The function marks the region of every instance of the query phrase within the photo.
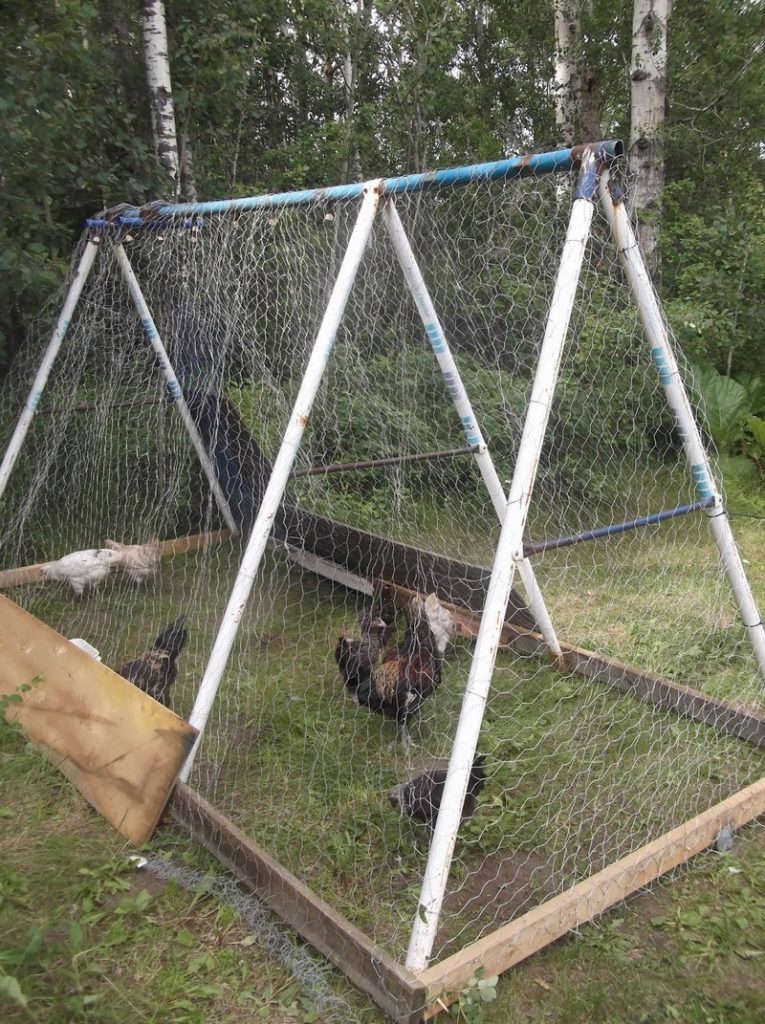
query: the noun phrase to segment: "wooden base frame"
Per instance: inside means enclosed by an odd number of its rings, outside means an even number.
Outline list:
[[[633,893],[710,846],[723,825],[737,828],[765,813],[765,783],[762,779],[481,939],[414,976],[250,839],[199,795],[183,784],[177,784],[169,804],[170,813],[261,899],[397,1022],[416,1024],[448,1008],[480,967],[489,975],[501,973],[587,921],[592,920]],[[368,596],[372,589],[370,577],[391,587],[400,606],[408,603],[416,592],[433,589],[456,617],[465,636],[477,635],[486,570],[370,535],[313,515],[298,514],[299,527],[289,513],[281,541],[291,545],[290,555],[303,569]],[[611,685],[637,699],[707,725],[765,749],[765,714],[710,697],[693,689],[582,648],[562,644],[566,670]],[[547,659],[549,649],[540,633],[528,628],[528,610],[514,597],[510,602],[502,635],[503,646]],[[227,540],[231,534],[224,530],[163,541],[161,552],[166,558]],[[40,578],[40,565],[0,571],[0,588],[30,583]],[[329,541],[341,537],[339,558]]]
[[[342,972],[352,984],[369,995],[380,1008],[401,1024],[415,1024],[433,1017],[453,1003],[480,967],[489,976],[504,972],[586,922],[591,921],[632,894],[709,847],[723,826],[738,828],[765,813],[765,779],[762,779],[481,939],[415,977],[244,834],[189,787],[179,783],[169,803],[170,813],[250,890]]]
[[[504,972],[582,924],[597,917],[643,887],[710,847],[723,826],[738,828],[765,813],[765,783],[762,779],[481,939],[414,976],[247,837],[187,786],[179,785],[170,803],[171,813],[249,888],[395,1020],[407,1024],[430,1019],[453,1003],[480,967],[489,975]],[[637,699],[707,725],[765,749],[765,714],[713,698],[688,687],[581,648],[562,644],[565,667],[570,672],[611,685]],[[343,559],[343,568],[327,559],[327,545],[315,545],[324,557],[305,553],[298,561],[306,570],[367,595],[371,587],[368,579],[347,570],[348,558]],[[550,657],[542,634],[519,625],[511,607],[502,634],[503,646],[528,654]],[[442,603],[455,615],[465,636],[476,636],[481,619],[475,609],[443,599]],[[377,579],[392,588],[399,606],[407,605],[416,592],[397,581]],[[374,559],[383,560],[372,542]],[[354,560],[354,569],[366,568]]]

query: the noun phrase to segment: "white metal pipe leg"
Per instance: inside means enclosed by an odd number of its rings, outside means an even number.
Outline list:
[[[96,236],[88,241],[72,280],[62,309],[52,334],[46,351],[26,400],[13,434],[6,449],[0,469],[0,498],[4,492],[51,371],[69,326],[73,314],[91,270],[98,250],[99,240]]]
[[[212,492],[227,526],[235,536],[239,530],[227,500],[219,483],[214,465],[199,433],[185,399],[173,367],[126,253],[121,243],[116,243],[113,248],[118,262],[143,325],[145,335],[157,357],[167,384],[167,389],[179,412],[209,483]]]
[[[390,198],[383,206],[383,218],[406,281],[414,299],[428,338],[461,421],[468,444],[478,446],[475,458],[500,523],[503,522],[507,507],[507,497],[478,423],[468,395],[422,274],[394,203]],[[524,558],[520,564],[520,573],[532,612],[540,628],[552,656],[558,663],[562,663],[562,651],[550,616],[530,562]]]
[[[593,157],[588,152],[583,161],[582,179],[573,206],[509,494],[507,509],[498,543],[448,770],[443,796],[432,840],[406,961],[406,967],[416,975],[424,970],[431,957],[470,773],[476,750],[491,682],[507,604],[516,568],[523,558],[523,534],[543,441],[548,422],[592,218],[596,181]]]
[[[188,779],[199,744],[224,672],[280,505],[341,319],[370,235],[379,200],[379,182],[369,182],[366,188],[363,203],[346,251],[306,368],[301,386],[235,581],[189,721],[200,732],[180,774],[183,781]]]
[[[765,628],[749,584],[731,528],[722,497],[715,483],[711,465],[677,364],[659,302],[642,258],[631,223],[617,186],[610,183],[608,174],[604,173],[600,181],[601,203],[611,226],[612,234],[626,276],[639,311],[666,399],[674,414],[698,496],[703,499],[714,498],[714,503],[705,513],[742,620],[752,647],[761,678],[765,681]]]

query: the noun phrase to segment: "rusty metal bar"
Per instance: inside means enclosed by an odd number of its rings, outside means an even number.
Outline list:
[[[471,445],[458,448],[420,453],[406,454],[352,462],[313,466],[306,469],[296,470],[291,474],[293,478],[344,472],[424,461],[443,459],[462,455],[473,454],[479,450],[477,445]]]
[[[147,407],[161,405],[171,405],[170,401],[165,399],[137,399],[110,403],[88,402],[81,402],[69,408],[62,406],[53,407],[48,414],[56,414],[70,412],[78,413],[94,411],[106,409],[110,410],[115,409]]]

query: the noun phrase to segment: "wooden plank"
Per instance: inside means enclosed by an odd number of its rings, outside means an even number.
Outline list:
[[[369,581],[359,576],[340,568],[336,564],[311,553],[294,548],[287,545],[286,550],[289,558],[303,568],[335,583],[368,596],[372,596],[374,591],[373,584]]]
[[[491,570],[373,534],[286,504],[279,511],[274,529],[275,536],[293,546],[312,553],[366,579],[382,579],[419,593],[436,593],[440,600],[458,605],[478,613],[482,611]],[[533,629],[536,622],[517,591],[512,590],[508,604],[507,619],[524,628]]]
[[[564,662],[572,670],[591,679],[606,682],[642,701],[666,710],[670,710],[695,721],[701,722],[760,747],[765,747],[765,715],[753,709],[735,705],[703,694],[690,687],[579,648],[563,645]]]
[[[428,989],[427,1018],[435,1015],[453,1001],[480,967],[488,977],[499,974],[533,954],[582,924],[593,919],[638,890],[710,846],[723,826],[730,825],[736,829],[765,813],[765,779],[762,779],[559,895],[545,902],[523,916],[423,972],[419,979]]]
[[[164,558],[196,551],[213,544],[222,543],[231,539],[231,531],[227,529],[216,530],[163,541],[160,544],[160,556]]]
[[[27,736],[45,749],[54,763],[108,821],[133,843],[141,844],[150,837],[158,821],[181,766],[194,741],[196,729],[8,599],[0,596],[0,695],[18,694],[22,702],[8,704],[6,719],[19,724]],[[30,690],[19,694],[19,687],[30,684]]]
[[[560,644],[565,664],[571,671],[591,679],[604,682],[642,701],[702,723],[765,749],[765,714],[756,709],[736,705],[704,694],[687,685],[639,669],[603,655],[567,644]],[[508,622],[503,631],[503,640],[512,648],[531,654],[541,654],[545,649],[543,639],[540,634],[518,628]]]
[[[42,578],[42,567],[43,563],[39,563],[0,571],[0,588],[5,588],[37,582]]]
[[[371,996],[378,1006],[403,1024],[418,1024],[425,1001],[425,987],[383,950],[275,860],[188,786],[179,783],[171,797],[169,807],[171,814],[243,883],[314,947],[339,968],[354,985]]]
[[[710,726],[765,749],[765,714],[750,708],[736,706],[722,700],[705,695],[690,687],[574,646],[561,644],[565,665],[572,671],[588,678],[607,683],[637,699]],[[530,654],[549,659],[549,650],[541,634],[519,628],[508,621],[504,626],[501,638],[503,645]],[[462,636],[476,637],[480,624],[480,617],[448,602],[442,602],[458,621]],[[406,604],[414,595],[412,591],[391,584],[396,594],[397,603]]]
[[[223,542],[232,538],[229,530],[225,530],[206,532],[168,540],[160,542],[160,557],[165,558],[180,554],[196,551],[211,544]],[[44,563],[39,563],[26,566],[0,571],[0,588],[4,588],[36,582],[42,579],[42,567]]]

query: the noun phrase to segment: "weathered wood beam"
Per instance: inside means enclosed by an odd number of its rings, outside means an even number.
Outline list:
[[[172,815],[249,889],[261,899],[315,948],[339,968],[354,985],[371,996],[380,1008],[402,1024],[418,1024],[426,995],[425,988],[388,954],[275,860],[199,795],[184,784],[178,784],[170,800],[169,808]]]
[[[591,679],[607,683],[645,702],[710,726],[765,749],[765,715],[754,709],[736,706],[725,701],[706,695],[690,687],[642,670],[588,650],[561,643],[565,665],[573,672]],[[503,627],[502,642],[504,647],[549,659],[549,651],[541,634],[520,628],[509,622]],[[471,638],[477,636],[481,618],[459,606],[442,602],[459,623],[461,635]],[[399,605],[406,605],[414,595],[413,591],[390,584],[393,588]]]
[[[279,510],[274,530],[275,536],[296,548],[310,552],[352,573],[370,580],[380,579],[420,593],[435,593],[440,600],[458,605],[477,613],[481,613],[491,573],[490,569],[376,535],[296,507],[284,506]],[[517,591],[512,590],[505,617],[519,626],[531,629],[535,626],[534,618]]]
[[[160,556],[164,558],[198,550],[211,544],[222,542],[231,538],[230,530],[224,529],[219,531],[206,532],[168,540],[160,542]],[[38,563],[27,566],[0,571],[0,589],[37,582],[42,578],[42,568],[44,563]]]
[[[575,928],[593,919],[641,888],[709,847],[723,826],[738,828],[765,813],[765,779],[762,779],[646,845],[482,939],[426,970],[419,978],[429,991],[426,1018],[434,1016],[452,1003],[480,967],[488,977],[499,974],[525,959]]]

